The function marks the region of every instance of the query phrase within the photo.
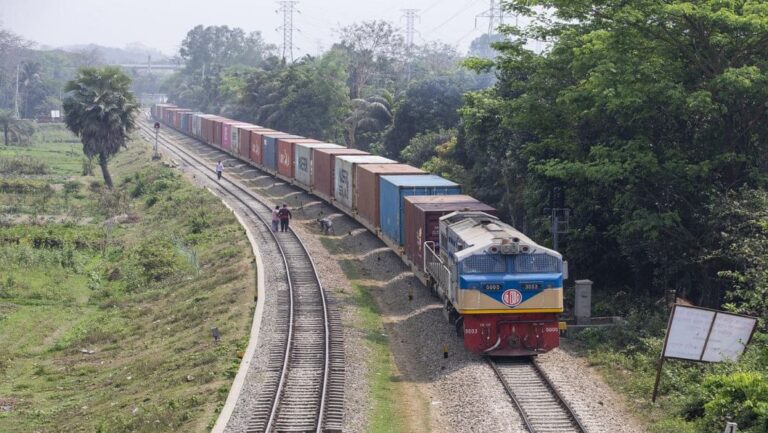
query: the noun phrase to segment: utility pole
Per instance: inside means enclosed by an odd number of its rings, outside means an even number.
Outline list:
[[[294,29],[293,20],[293,16],[294,12],[300,12],[295,7],[298,2],[297,0],[282,0],[277,2],[280,4],[280,9],[276,12],[281,12],[283,15],[283,25],[278,28],[278,30],[282,30],[283,34],[282,54],[282,58],[285,62],[286,59],[293,61],[293,43],[292,38]]]
[[[20,63],[18,63],[17,66],[16,82],[15,95],[14,101],[15,111],[15,116],[16,118],[20,118],[19,106],[19,90],[20,68]]]
[[[476,16],[475,27],[477,27],[477,18],[488,18],[488,27],[487,34],[490,36],[494,35],[498,26],[503,25],[505,16],[500,0],[498,2],[495,0],[490,0],[490,4],[488,9],[482,13]]]
[[[414,34],[418,32],[415,31],[415,21],[420,18],[417,13],[419,9],[403,9],[403,17],[406,21],[406,47],[408,59],[407,64],[407,82],[410,83],[412,68],[412,55],[414,43]]]

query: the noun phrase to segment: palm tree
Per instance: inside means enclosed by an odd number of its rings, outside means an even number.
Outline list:
[[[357,147],[357,135],[359,130],[374,132],[380,131],[387,127],[392,121],[391,102],[386,94],[382,96],[374,96],[364,99],[354,99],[351,101],[352,105],[352,113],[344,121],[347,130],[348,144],[351,149]]]
[[[39,83],[41,79],[42,65],[36,62],[23,62],[21,68],[20,83],[23,87],[25,96],[24,101],[24,114],[23,118],[30,118],[30,111],[32,107],[30,107],[30,98],[31,88]]]
[[[126,144],[129,134],[136,126],[135,117],[140,109],[129,89],[131,79],[116,67],[106,67],[102,68],[84,68],[79,70],[74,80],[67,82],[65,89],[67,96],[63,104],[66,127],[82,139],[84,153],[88,158],[99,157],[99,162],[106,185],[111,189],[113,185],[108,168],[108,159],[119,152]]]

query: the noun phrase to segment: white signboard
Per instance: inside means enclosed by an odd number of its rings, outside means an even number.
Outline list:
[[[59,110],[51,110],[51,118],[59,118],[61,117],[60,112]]]
[[[710,362],[736,361],[751,338],[757,322],[755,318],[712,310],[679,305],[675,305],[671,316],[663,353],[663,357]]]

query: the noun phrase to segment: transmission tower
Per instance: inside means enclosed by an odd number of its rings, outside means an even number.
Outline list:
[[[488,18],[488,29],[487,34],[490,36],[495,34],[497,27],[504,24],[504,17],[505,19],[504,11],[501,4],[501,0],[498,1],[494,0],[490,0],[490,5],[488,9],[479,15],[476,16],[475,27],[477,27],[477,18]]]
[[[300,12],[295,7],[298,2],[297,0],[282,0],[277,3],[280,4],[280,9],[276,12],[281,12],[283,15],[283,25],[278,28],[278,30],[282,30],[283,35],[282,54],[283,61],[287,59],[293,62],[293,33],[294,29],[293,20],[293,16],[294,12]]]
[[[417,13],[419,9],[403,9],[403,17],[406,21],[406,43],[409,50],[413,47],[414,43],[414,36],[416,32],[415,29],[415,21],[420,18]]]
[[[406,22],[405,33],[406,38],[407,62],[407,82],[410,82],[412,65],[412,55],[414,43],[414,35],[418,33],[415,29],[415,21],[420,18],[417,13],[419,9],[403,9],[403,14],[402,18],[405,18]]]

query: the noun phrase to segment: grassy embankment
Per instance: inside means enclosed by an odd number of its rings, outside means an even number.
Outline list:
[[[601,372],[611,386],[625,395],[629,406],[649,427],[649,433],[721,433],[727,421],[738,422],[740,432],[757,433],[768,433],[768,358],[768,338],[766,334],[756,333],[751,344],[738,363],[710,364],[671,360],[665,361],[660,388],[660,396],[654,405],[651,400],[659,355],[662,348],[668,313],[657,305],[626,304],[627,295],[619,293],[604,298],[595,304],[595,315],[620,314],[628,319],[627,326],[608,329],[592,329],[579,334],[575,339],[575,348],[583,353]]]
[[[214,197],[190,185],[170,169],[150,161],[148,144],[135,140],[111,162],[116,186],[112,193],[103,188],[97,164],[94,176],[82,176],[83,159],[78,140],[59,126],[45,126],[29,147],[0,147],[0,348],[0,431],[154,432],[205,431],[210,427],[224,401],[237,366],[237,351],[245,346],[253,307],[254,279],[247,239],[233,216]],[[223,341],[214,345],[209,328],[217,326]],[[117,214],[120,222],[104,223]]]

